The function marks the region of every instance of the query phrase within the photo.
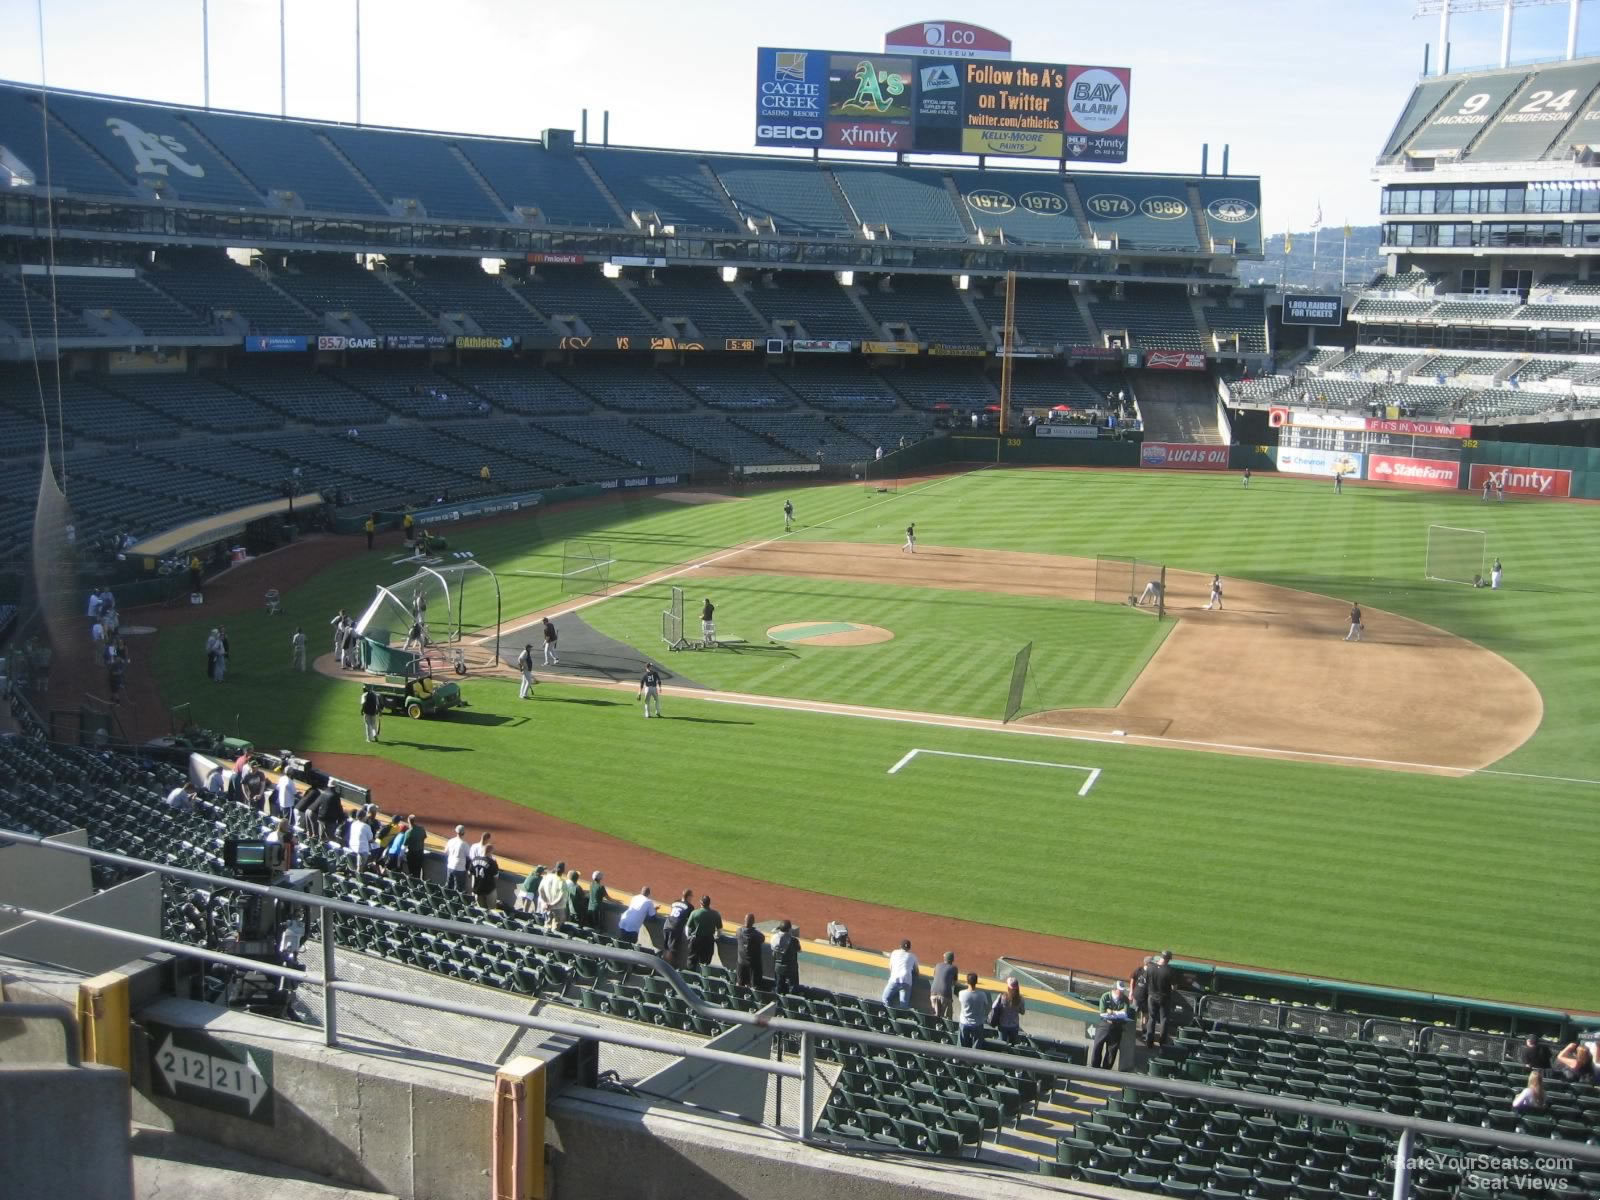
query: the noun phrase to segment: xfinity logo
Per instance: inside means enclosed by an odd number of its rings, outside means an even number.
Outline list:
[[[899,143],[900,131],[893,127],[879,126],[847,125],[835,127],[835,137],[838,143],[847,148],[862,147],[892,149]]]
[[[780,141],[821,141],[823,137],[823,128],[817,125],[780,125],[762,124],[757,126],[757,138],[762,139]]]

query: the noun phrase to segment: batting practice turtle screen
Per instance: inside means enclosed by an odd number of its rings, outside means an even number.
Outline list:
[[[1130,70],[1119,68],[760,47],[758,51],[756,145],[1042,158],[1118,163],[1127,161]]]

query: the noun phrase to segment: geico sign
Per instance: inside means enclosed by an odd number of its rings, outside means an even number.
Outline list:
[[[760,124],[757,129],[757,136],[762,139],[784,141],[820,141],[824,138],[822,126],[808,125],[782,125]]]

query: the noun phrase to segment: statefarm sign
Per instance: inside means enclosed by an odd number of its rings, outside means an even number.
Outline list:
[[[1198,470],[1227,470],[1229,463],[1229,447],[1225,445],[1194,444],[1145,441],[1140,447],[1140,466],[1148,468]]]
[[[1551,498],[1570,498],[1571,474],[1570,470],[1493,464],[1475,463],[1470,466],[1469,488],[1474,491],[1480,491],[1486,482],[1498,484],[1508,493],[1519,495],[1530,495]]]
[[[1460,483],[1461,467],[1459,462],[1448,460],[1423,459],[1379,454],[1368,454],[1368,481],[1443,489],[1457,489]]]

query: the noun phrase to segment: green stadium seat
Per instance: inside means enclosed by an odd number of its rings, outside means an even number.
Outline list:
[[[1198,1197],[1202,1191],[1201,1184],[1171,1178],[1167,1178],[1161,1181],[1161,1190],[1164,1195],[1179,1197]]]
[[[1075,1174],[1086,1182],[1093,1183],[1103,1187],[1114,1188],[1121,1186],[1121,1178],[1117,1172],[1096,1167],[1088,1166],[1081,1166],[1076,1169]]]
[[[1152,1193],[1159,1191],[1161,1181],[1159,1177],[1136,1171],[1126,1171],[1120,1177],[1119,1182],[1121,1186],[1130,1190]]]
[[[1094,1142],[1078,1137],[1061,1136],[1056,1139],[1056,1161],[1067,1166],[1085,1164],[1092,1160],[1095,1150]]]

